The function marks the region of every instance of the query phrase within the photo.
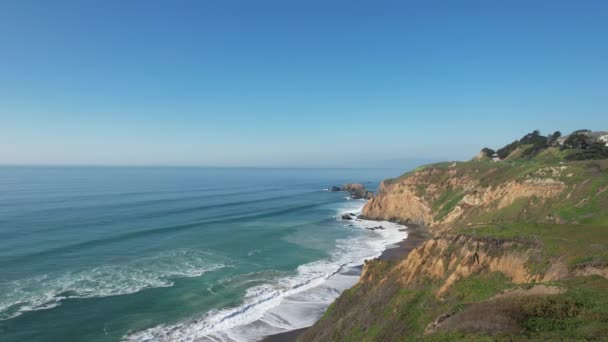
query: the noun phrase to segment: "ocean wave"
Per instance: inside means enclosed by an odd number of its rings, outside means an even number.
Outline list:
[[[84,270],[57,274],[47,274],[29,278],[0,283],[0,320],[7,320],[18,316],[26,312],[52,308],[60,305],[63,300],[73,298],[88,298],[114,296],[135,293],[148,288],[169,287],[173,285],[175,278],[184,277],[196,277],[208,272],[226,267],[223,263],[211,261],[215,258],[208,253],[190,250],[178,250],[143,259],[128,263],[115,265],[106,265]]]
[[[358,279],[358,271],[355,267],[360,266],[364,260],[378,256],[388,247],[406,238],[407,234],[402,231],[403,226],[388,222],[379,223],[386,229],[370,231],[364,228],[378,226],[379,222],[371,221],[357,220],[348,222],[361,233],[354,237],[337,240],[336,247],[328,258],[299,266],[294,275],[286,276],[254,286],[248,289],[241,305],[236,307],[210,311],[200,318],[171,325],[161,325],[127,335],[122,340],[131,342],[168,341],[257,341],[269,335],[310,326],[318,319],[329,305],[341,292],[355,284]],[[366,201],[352,200],[338,209],[339,216],[345,212],[359,212]]]
[[[249,212],[245,214],[238,215],[230,214],[222,214],[209,217],[189,223],[156,227],[146,229],[131,231],[102,238],[75,243],[28,254],[6,258],[6,262],[25,262],[33,258],[38,258],[53,254],[62,253],[66,253],[77,250],[119,242],[123,242],[130,239],[135,239],[153,235],[171,234],[176,232],[194,229],[209,224],[214,224],[236,222],[248,220],[261,219],[280,215],[284,215],[307,210],[338,202],[338,199],[325,202],[299,205],[262,211]]]
[[[89,204],[85,205],[77,203],[69,206],[64,206],[41,209],[36,209],[35,205],[31,206],[34,210],[22,211],[16,213],[16,217],[35,215],[39,217],[46,217],[50,215],[57,215],[57,212],[62,210],[69,211],[73,211],[76,207],[80,209],[87,209],[94,208],[97,210],[104,210],[112,211],[113,218],[122,215],[127,215],[129,219],[149,219],[160,218],[172,215],[178,215],[194,213],[199,213],[215,209],[238,207],[243,205],[252,204],[261,204],[267,202],[275,202],[288,199],[300,197],[316,193],[316,191],[308,191],[284,195],[267,197],[245,200],[235,200],[227,202],[202,205],[189,206],[185,206],[169,209],[156,208],[151,211],[147,211],[134,215],[132,208],[150,207],[156,205],[166,205],[172,203],[180,203],[207,198],[217,197],[219,195],[206,195],[164,199],[120,201],[118,200],[108,204]],[[57,229],[65,230],[68,229],[81,229],[81,224],[76,222],[71,224],[63,224],[55,229],[49,229],[46,225],[41,228],[32,230],[32,232],[38,232],[43,231],[47,233]],[[251,194],[258,194],[263,193],[265,194],[282,189],[271,189],[269,190],[245,191],[220,195],[223,199]],[[105,220],[89,222],[88,226],[102,226],[106,223]],[[222,215],[213,217],[205,216],[205,218],[220,218],[224,217],[229,218],[235,215]],[[116,210],[119,209],[125,212],[122,214]]]

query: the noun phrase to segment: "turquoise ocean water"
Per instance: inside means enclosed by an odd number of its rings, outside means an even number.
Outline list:
[[[339,219],[340,213],[357,211],[365,202],[347,198],[345,193],[334,193],[324,190],[333,185],[360,181],[374,191],[381,179],[399,175],[402,170],[382,169],[290,169],[71,167],[2,167],[0,171],[0,341],[255,341],[266,335],[307,326],[313,323],[338,294],[355,283],[363,259],[377,256],[389,245],[406,236],[397,230],[371,231],[364,229],[364,224],[344,222]]]

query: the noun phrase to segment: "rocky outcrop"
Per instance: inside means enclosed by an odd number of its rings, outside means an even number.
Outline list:
[[[430,204],[425,199],[418,195],[415,189],[407,183],[403,183],[387,185],[383,182],[380,187],[378,195],[374,196],[363,208],[362,216],[369,219],[386,220],[398,221],[404,223],[412,222],[417,224],[426,225],[432,221],[432,213]]]
[[[343,187],[333,186],[329,190],[333,192],[337,191],[341,191],[348,192],[351,198],[356,199],[371,199],[373,196],[373,192],[366,190],[362,184],[358,183],[349,183],[342,186]]]
[[[357,216],[353,213],[346,213],[341,216],[342,220],[354,220],[356,217]]]

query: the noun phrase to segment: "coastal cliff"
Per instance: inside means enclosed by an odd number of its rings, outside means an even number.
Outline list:
[[[472,161],[441,163],[421,167],[396,178],[383,181],[377,193],[363,208],[362,218],[426,225],[433,235],[403,258],[395,261],[371,260],[365,263],[359,283],[339,297],[320,321],[300,336],[299,341],[351,341],[454,340],[481,341],[543,339],[599,340],[608,335],[608,192],[608,160],[570,160],[566,157],[578,152],[548,145],[522,157],[530,148],[529,143],[509,148],[509,153],[500,161],[493,161],[488,148]]]
[[[418,169],[399,178],[383,181],[378,192],[363,209],[363,216],[369,219],[394,220],[406,223],[411,222],[425,225],[434,230],[444,230],[463,222],[478,222],[486,215],[489,219],[493,212],[513,206],[519,200],[527,201],[531,199],[551,204],[567,187],[567,179],[570,172],[568,166],[536,168],[529,165],[503,166],[475,162],[461,163],[454,162],[432,165]],[[517,213],[525,217],[526,212]]]

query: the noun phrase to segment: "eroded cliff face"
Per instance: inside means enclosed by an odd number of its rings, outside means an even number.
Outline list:
[[[444,235],[429,240],[409,253],[407,257],[396,264],[385,277],[396,279],[404,286],[417,285],[424,281],[430,280],[441,283],[436,293],[439,298],[456,282],[471,275],[495,272],[500,272],[509,278],[511,282],[518,284],[559,279],[568,275],[568,269],[566,265],[557,260],[546,269],[540,270],[534,267],[534,263],[539,257],[539,246],[527,241],[505,240],[458,235]],[[368,276],[367,271],[373,264],[368,263],[361,277],[362,281],[375,281],[380,283],[384,280]]]
[[[566,189],[566,185],[562,182],[551,177],[555,173],[547,171],[528,174],[523,177],[494,184],[480,181],[488,177],[493,177],[490,173],[496,170],[486,171],[472,168],[468,169],[457,168],[455,164],[447,168],[435,168],[429,167],[396,180],[389,180],[382,183],[377,194],[365,206],[362,213],[364,217],[372,219],[401,221],[405,223],[412,222],[428,226],[434,231],[439,231],[447,229],[455,223],[468,223],[467,219],[473,212],[476,219],[484,213],[505,208],[513,204],[518,200],[524,198],[548,199],[555,198]],[[558,169],[558,176],[563,171]]]
[[[344,293],[328,311],[325,317],[299,337],[298,341],[330,341],[363,340],[359,335],[363,331],[370,333],[371,337],[364,340],[385,341],[403,340],[403,336],[410,336],[416,330],[421,334],[428,324],[436,320],[432,327],[439,326],[442,320],[452,315],[452,311],[446,316],[440,315],[447,310],[453,310],[454,290],[459,282],[474,276],[489,276],[500,273],[504,275],[507,283],[518,284],[535,283],[560,279],[568,275],[568,268],[557,259],[550,267],[540,270],[534,266],[542,246],[523,240],[507,240],[451,234],[444,234],[430,239],[411,251],[406,258],[393,262],[377,259],[366,262],[359,282],[354,288]],[[426,310],[433,311],[420,327],[413,326],[411,322],[426,314]],[[469,291],[477,291],[474,287]]]
[[[428,222],[432,222],[432,217],[430,203],[416,193],[412,186],[406,182],[388,186],[382,181],[378,194],[371,199],[364,207],[362,212],[363,216],[370,219],[385,220],[392,220],[404,222],[412,222],[424,225]]]
[[[518,200],[535,198],[537,208],[568,191],[567,185],[559,180],[569,169],[564,166],[521,170],[514,167],[475,163],[460,167],[455,163],[436,167],[430,166],[382,183],[377,194],[363,208],[364,218],[400,221],[404,223],[412,222],[428,226],[435,236],[411,252],[393,268],[388,277],[399,279],[401,284],[405,286],[429,279],[442,283],[436,295],[441,296],[456,282],[471,275],[492,272],[500,272],[510,278],[513,283],[525,283],[558,279],[568,274],[568,267],[557,259],[542,270],[533,263],[538,260],[541,247],[528,240],[487,238],[449,233],[452,228],[495,219],[492,214],[504,209],[526,213],[530,206],[513,206]],[[362,281],[370,281],[365,267]]]

